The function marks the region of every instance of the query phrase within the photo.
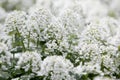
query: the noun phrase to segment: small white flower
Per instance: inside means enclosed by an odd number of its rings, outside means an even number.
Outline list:
[[[37,73],[39,74],[37,75],[44,75],[48,76],[50,72],[51,76],[50,75],[51,79],[52,80],[57,80],[55,79],[60,80],[64,79],[71,80],[73,79],[72,76],[69,75],[69,73],[72,69],[73,68],[73,64],[68,60],[61,56],[49,56],[47,57],[43,60],[43,61],[41,65],[41,71]]]
[[[35,52],[25,52],[24,54],[23,52],[17,63],[16,69],[17,67],[17,69],[20,68],[24,69],[27,73],[28,70],[32,70],[33,73],[35,73],[41,69],[41,55],[39,53]]]

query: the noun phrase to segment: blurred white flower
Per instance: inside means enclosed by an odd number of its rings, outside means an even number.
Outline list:
[[[5,17],[6,19],[7,13],[1,6],[0,8],[0,22],[4,22]]]
[[[73,5],[75,2],[74,0],[37,0],[36,5],[38,7],[44,7],[48,9],[52,12],[52,14],[56,16],[60,15],[62,11],[65,11],[65,9]]]
[[[114,79],[107,77],[98,76],[93,79],[95,80],[114,80]]]

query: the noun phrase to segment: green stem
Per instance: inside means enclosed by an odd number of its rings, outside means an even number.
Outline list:
[[[39,34],[37,37],[37,48],[38,50],[39,42]]]
[[[23,48],[24,53],[26,50],[23,40],[21,40],[21,44]],[[18,30],[16,26],[16,30],[19,37],[21,37],[21,35]]]
[[[27,44],[29,50],[30,44],[30,32],[29,30],[28,41],[28,46]]]

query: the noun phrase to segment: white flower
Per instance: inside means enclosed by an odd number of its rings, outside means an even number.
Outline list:
[[[35,1],[33,0],[25,1],[27,0],[0,0],[0,4],[5,10],[9,12],[9,11],[18,10],[24,10],[25,11],[26,10],[35,4]],[[27,3],[27,4],[26,5],[26,3]]]
[[[118,29],[120,28],[120,24],[118,20],[110,17],[105,17],[101,19],[99,19],[92,21],[90,21],[99,25],[99,27],[103,27],[108,33],[109,31],[110,36],[115,36],[119,30]]]
[[[83,69],[85,69],[83,65],[82,66],[82,62],[78,65],[80,66],[74,67],[73,71],[74,69],[74,73],[76,73],[80,75],[87,73],[83,71],[85,70]]]
[[[93,43],[98,42],[98,43],[105,40],[106,41],[108,37],[109,39],[110,34],[109,33],[105,28],[100,26],[100,25],[95,24],[91,24],[85,29],[84,30],[81,35],[82,38],[83,36],[83,40],[85,38],[86,39],[87,39],[87,41],[85,40],[83,41],[85,41],[88,43]]]
[[[22,68],[23,69],[27,72],[28,70],[32,70],[33,73],[35,73],[41,69],[41,55],[39,53],[35,52],[24,52],[26,53],[22,53],[21,57],[19,57],[19,59],[17,63],[16,69]]]
[[[8,34],[13,31],[17,31],[18,30],[22,35],[26,35],[25,34],[27,30],[26,29],[25,23],[26,19],[27,16],[25,12],[21,11],[13,11],[15,12],[11,12],[10,15],[9,13],[5,21],[5,25],[6,31]]]
[[[11,79],[14,80],[20,80],[20,78],[13,78],[15,79]]]
[[[52,79],[50,80],[57,80],[55,79],[60,80],[65,79],[69,80],[73,80],[72,76],[69,75],[69,73],[72,69],[73,68],[73,64],[68,60],[61,56],[49,56],[47,57],[43,60],[43,61],[41,65],[41,71],[37,73],[39,74],[37,75],[42,75],[49,76],[49,74],[51,74],[50,78]]]
[[[4,43],[0,43],[0,54],[1,68],[3,70],[8,70],[10,66],[12,66],[11,60],[13,57],[13,56],[8,50],[8,48]]]
[[[82,13],[77,13],[77,10],[76,12],[73,10],[67,9],[69,10],[67,10],[60,16],[60,20],[62,24],[66,29],[66,30],[68,33],[69,35],[71,33],[79,35],[80,33],[83,29],[85,25],[85,23]]]
[[[101,5],[103,4],[98,0],[80,0],[79,2],[78,0],[79,6],[80,4],[83,10],[83,12],[87,18],[91,17],[89,18],[98,17],[102,17],[107,15],[108,10],[106,6],[105,5]]]
[[[111,0],[110,4],[109,5],[110,9],[114,11],[112,12],[116,12],[114,13],[117,14],[119,17],[120,15],[119,16],[120,11],[118,7],[120,7],[119,2],[120,4],[120,1],[118,0]]]
[[[6,44],[0,42],[0,54],[3,50],[4,52],[8,51],[8,48]]]
[[[5,30],[5,29],[4,25],[0,24],[0,42],[5,43],[6,43],[7,39],[11,38],[6,34],[4,30]],[[7,46],[8,46],[8,45],[7,44]],[[9,46],[10,46],[10,45],[9,44]]]
[[[29,17],[28,18],[27,24],[28,28],[27,26],[28,29],[31,33],[31,37],[36,38],[38,38],[42,41],[44,41],[44,34],[45,30],[49,27],[47,26],[50,25],[52,21],[52,18],[55,16],[52,16],[50,12],[48,10],[40,8],[41,9],[37,9],[30,13]]]
[[[23,74],[19,77],[22,80],[22,78],[27,77],[28,79],[36,77],[44,78],[44,80],[50,79],[53,80],[75,80],[76,76],[79,76],[80,79],[82,75],[97,74],[99,75],[94,78],[94,80],[113,80],[115,75],[116,79],[117,78],[116,74],[120,74],[120,68],[119,70],[120,62],[120,22],[119,24],[120,18],[120,11],[119,7],[120,5],[119,0],[0,0],[0,69],[4,71],[5,70],[10,70],[9,67],[15,67],[16,70],[24,70],[24,73],[29,73],[29,75]],[[16,54],[11,54],[10,51],[17,51],[19,47],[22,49],[24,48],[26,52],[20,52]],[[15,59],[16,63],[17,61],[16,66],[12,63]],[[14,10],[24,10],[22,11],[12,11]],[[31,49],[32,52],[26,51]],[[103,77],[107,75],[111,77]],[[19,78],[12,78],[16,80]],[[11,76],[15,76],[12,73]],[[5,18],[5,23],[4,21]],[[16,77],[16,72],[15,75]]]
[[[75,1],[73,0],[37,0],[36,5],[38,7],[44,7],[48,9],[52,12],[53,15],[58,16],[65,10],[67,10],[65,9],[73,5]]]
[[[105,28],[109,26],[104,27],[106,26],[103,27],[97,24],[97,25],[92,24],[90,25],[85,29],[84,30],[81,35],[81,37],[79,43],[80,51],[79,49],[80,58],[82,58],[84,63],[84,65],[83,65],[85,69],[86,72],[93,72],[93,70],[95,74],[96,72],[100,74],[109,74],[116,71],[118,66],[117,67],[116,63],[114,63],[117,57],[118,59],[118,56],[116,55],[120,54],[116,51],[118,50],[117,47],[114,46],[108,42],[108,38],[112,36],[110,33],[110,32],[109,28],[105,29]],[[105,67],[108,69],[100,70]],[[104,66],[101,66],[102,65]]]

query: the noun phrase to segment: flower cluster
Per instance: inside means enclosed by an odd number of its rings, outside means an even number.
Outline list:
[[[120,19],[119,0],[0,0],[0,80],[119,80],[120,78],[120,23]]]

